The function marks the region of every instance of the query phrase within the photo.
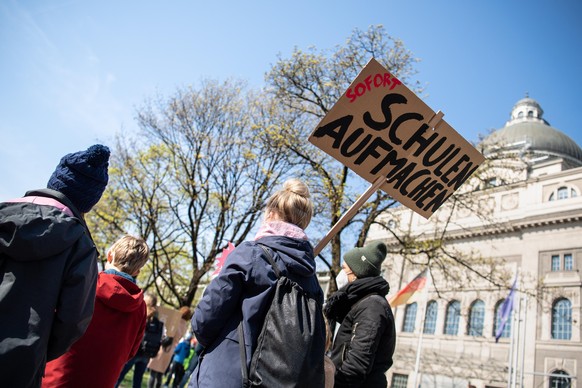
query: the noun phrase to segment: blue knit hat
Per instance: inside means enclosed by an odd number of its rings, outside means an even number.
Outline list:
[[[81,151],[64,156],[48,181],[47,188],[58,191],[65,195],[81,213],[87,213],[98,203],[108,183],[108,162],[110,154],[109,147],[98,144],[90,147],[85,151]]]

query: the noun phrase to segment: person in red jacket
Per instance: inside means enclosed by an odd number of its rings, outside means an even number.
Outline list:
[[[126,235],[113,244],[107,255],[106,270],[98,274],[95,307],[93,318],[85,334],[63,355],[57,359],[47,363],[45,375],[42,381],[42,387],[47,388],[51,387],[92,388],[114,387],[124,364],[137,353],[144,333],[146,321],[146,307],[142,291],[135,282],[135,278],[148,259],[149,249],[145,241],[139,238]]]

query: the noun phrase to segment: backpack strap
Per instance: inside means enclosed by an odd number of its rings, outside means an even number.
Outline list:
[[[281,271],[280,269],[275,262],[273,258],[273,256],[268,248],[262,244],[258,243],[257,245],[261,247],[264,252],[265,252],[268,263],[269,262],[273,269],[277,278],[279,279],[281,275]]]
[[[246,353],[246,349],[244,335],[244,330],[242,324],[242,319],[237,328],[239,340],[239,351],[241,362],[242,386],[245,388],[250,386],[250,382],[248,376],[247,362]],[[271,256],[270,252],[267,251],[265,247],[260,244],[258,244],[263,250],[267,254],[267,258],[270,263],[274,269],[278,279],[280,272],[276,266]]]
[[[242,319],[237,328],[239,339],[239,350],[241,362],[242,384],[244,388],[250,387],[250,382],[248,374],[247,364],[246,351],[244,336],[244,330],[242,324]],[[272,254],[269,249],[262,244],[258,243],[256,244],[262,249],[266,255],[267,262],[269,262],[273,269],[277,278],[279,279],[281,275],[281,271],[275,262]]]
[[[244,336],[244,332],[242,324],[242,319],[238,326],[239,344],[239,350],[241,361],[242,384],[243,388],[246,388],[250,386],[250,381],[249,381],[247,365],[246,358],[246,353]]]

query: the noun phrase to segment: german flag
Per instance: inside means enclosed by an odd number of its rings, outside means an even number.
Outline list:
[[[427,281],[428,267],[419,274],[409,283],[403,288],[394,296],[390,299],[389,303],[391,307],[395,307],[401,305],[406,304],[416,291],[422,290],[425,286]]]

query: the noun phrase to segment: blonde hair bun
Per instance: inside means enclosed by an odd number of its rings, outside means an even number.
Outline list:
[[[267,213],[272,212],[278,215],[281,220],[295,225],[303,229],[307,228],[311,220],[313,213],[313,205],[308,187],[305,183],[298,179],[293,178],[285,181],[282,188],[276,192],[267,200],[266,209]]]
[[[283,191],[288,191],[292,193],[308,199],[310,198],[310,193],[307,185],[298,179],[293,178],[288,180],[284,182],[283,187]]]

